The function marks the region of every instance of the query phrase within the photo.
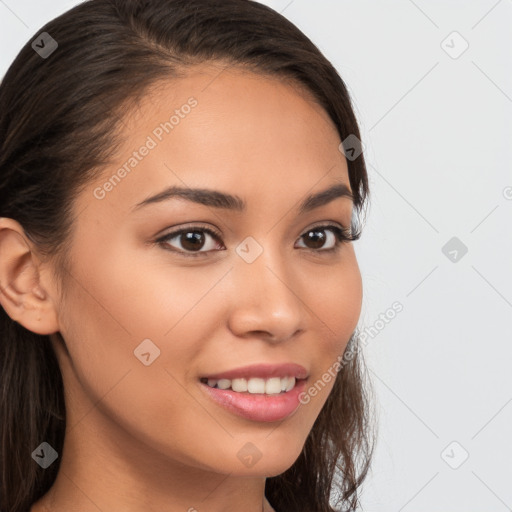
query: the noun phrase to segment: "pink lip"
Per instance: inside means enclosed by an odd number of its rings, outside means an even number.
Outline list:
[[[308,372],[303,366],[293,363],[288,363],[279,365],[263,364],[251,365],[230,370],[220,373],[202,376],[201,378],[218,379],[222,378],[232,380],[236,378],[249,378],[253,377],[266,379],[273,377],[278,377],[283,378],[287,376],[292,376],[298,379],[304,379],[308,377]]]
[[[274,395],[243,393],[235,392],[228,389],[224,390],[216,388],[212,388],[206,384],[202,383],[199,386],[207,393],[210,398],[229,411],[240,416],[253,421],[266,422],[272,422],[282,420],[293,413],[300,404],[299,396],[306,386],[306,379],[296,381],[294,388],[287,392]]]

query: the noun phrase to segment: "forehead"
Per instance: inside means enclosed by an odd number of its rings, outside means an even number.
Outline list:
[[[330,117],[305,88],[285,79],[258,74],[236,67],[210,63],[189,69],[185,76],[158,82],[128,113],[121,127],[123,141],[111,165],[93,185],[103,184],[123,168],[121,181],[116,178],[105,199],[132,206],[165,186],[174,185],[195,187],[199,186],[234,191],[241,197],[258,197],[262,200],[276,195],[296,197],[341,181],[348,185],[348,167],[344,156],[339,150],[339,135]]]

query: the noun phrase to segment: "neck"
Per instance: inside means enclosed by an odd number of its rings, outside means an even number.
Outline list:
[[[154,512],[164,510],[168,512],[196,512],[205,508],[210,512],[276,512],[264,497],[265,477],[243,476],[220,474],[177,461],[149,447],[123,431],[111,431],[95,421],[95,417],[102,413],[95,408],[66,433],[60,467],[55,483],[47,494],[33,506],[30,512],[65,512],[78,509],[82,512],[97,512],[102,509],[111,512]]]

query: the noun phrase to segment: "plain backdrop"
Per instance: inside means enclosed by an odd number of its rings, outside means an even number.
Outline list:
[[[512,316],[512,40],[512,1],[342,0],[338,1],[266,0],[266,4],[281,12],[304,31],[335,65],[350,91],[360,125],[370,179],[371,203],[362,238],[355,245],[364,283],[364,304],[359,326],[366,334],[364,353],[378,401],[379,435],[374,464],[362,492],[362,510],[375,512],[504,511],[512,509],[512,428],[512,338],[510,328]],[[2,75],[23,44],[37,36],[42,25],[79,2],[54,0],[0,0],[0,71]],[[401,305],[402,311],[393,315],[393,303]]]

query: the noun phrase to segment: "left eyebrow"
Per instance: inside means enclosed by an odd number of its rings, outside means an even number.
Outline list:
[[[132,210],[136,210],[144,206],[169,200],[173,198],[180,198],[210,207],[222,209],[226,209],[239,212],[244,212],[247,206],[246,202],[238,196],[227,193],[209,189],[197,188],[186,188],[175,186],[170,186],[159,193],[148,198],[137,204]],[[307,196],[300,204],[298,208],[299,214],[303,214],[321,206],[325,205],[338,198],[344,197],[354,201],[353,195],[349,188],[343,183],[338,183],[322,191]]]

